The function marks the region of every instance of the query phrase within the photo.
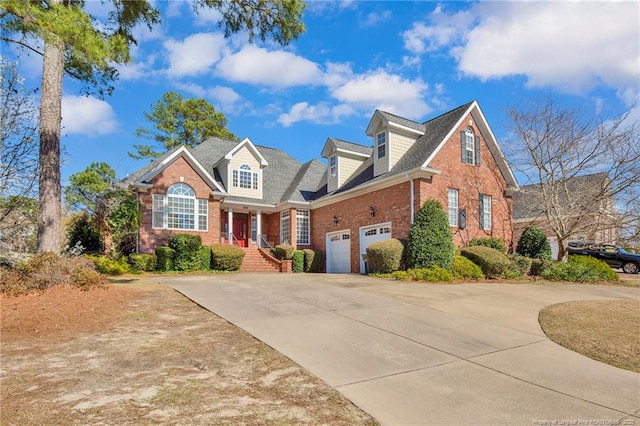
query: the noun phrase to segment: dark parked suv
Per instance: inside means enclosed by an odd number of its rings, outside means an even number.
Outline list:
[[[581,255],[585,255],[594,257],[604,261],[613,268],[621,268],[625,273],[636,274],[640,272],[640,255],[629,253],[619,246],[608,244],[593,244],[577,243],[571,242],[569,245],[569,254]]]

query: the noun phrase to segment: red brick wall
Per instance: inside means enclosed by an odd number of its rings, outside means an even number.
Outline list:
[[[388,222],[392,222],[392,238],[406,239],[410,225],[410,185],[408,181],[389,188],[382,189],[374,192],[335,203],[329,206],[315,209],[311,211],[311,231],[312,245],[326,253],[326,233],[349,229],[351,232],[351,272],[360,272],[360,252],[359,227]],[[370,207],[374,207],[376,216],[370,217]],[[333,215],[338,216],[338,224],[333,223]]]
[[[208,245],[219,242],[221,221],[220,214],[220,203],[212,198],[210,194],[212,189],[208,185],[193,169],[186,160],[181,157],[152,179],[153,188],[140,194],[142,221],[139,237],[139,248],[141,252],[153,252],[157,246],[166,245],[170,234],[175,233],[195,234],[201,236],[203,244]],[[180,182],[190,185],[194,190],[197,198],[208,199],[208,232],[196,231],[176,230],[156,229],[152,228],[152,194],[165,194],[170,186]]]
[[[499,237],[509,247],[512,240],[512,199],[503,196],[506,183],[478,127],[471,117],[467,116],[463,121],[461,126],[453,132],[451,139],[446,143],[431,162],[430,166],[441,171],[440,175],[434,176],[431,182],[423,181],[418,186],[420,204],[430,197],[440,200],[446,211],[448,205],[447,196],[448,188],[457,189],[459,193],[459,208],[466,208],[467,218],[467,225],[466,229],[453,228],[455,246],[465,245],[472,239],[478,237]],[[461,153],[460,132],[469,126],[473,127],[475,135],[481,135],[481,167],[461,162]],[[479,224],[479,193],[492,196],[492,230],[481,230]]]

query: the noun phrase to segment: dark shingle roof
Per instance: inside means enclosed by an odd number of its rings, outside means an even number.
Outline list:
[[[335,138],[329,138],[333,142],[337,149],[341,149],[344,150],[358,153],[366,155],[371,155],[373,148],[370,146],[366,146],[351,142]]]
[[[378,110],[378,112],[384,116],[388,121],[422,132],[424,132],[424,125],[408,119],[389,113],[385,111]]]
[[[558,182],[551,184],[548,188],[558,197],[560,205],[568,206],[573,212],[578,206],[578,210],[591,211],[596,210],[600,207],[592,205],[594,198],[600,198],[597,194],[604,194],[608,180],[608,175],[605,173],[595,173],[586,175],[572,177],[566,180],[566,191],[562,190],[562,185]],[[513,217],[515,220],[520,219],[527,219],[544,218],[545,214],[545,208],[543,200],[543,187],[539,184],[520,186],[520,191],[513,194]]]

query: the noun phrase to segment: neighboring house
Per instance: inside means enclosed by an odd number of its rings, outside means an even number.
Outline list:
[[[326,272],[365,272],[362,255],[369,244],[388,238],[406,239],[416,212],[429,197],[439,200],[448,214],[456,245],[462,245],[475,237],[498,237],[510,245],[512,240],[511,195],[519,189],[517,183],[477,102],[473,101],[423,123],[418,123],[381,111],[375,111],[365,132],[371,139],[371,145],[367,146],[332,138],[328,138],[320,155],[328,160],[326,164],[315,159],[302,164],[281,150],[256,145],[248,138],[238,142],[212,138],[193,149],[181,147],[166,154],[127,179],[138,193],[142,212],[142,224],[139,235],[139,251],[149,252],[166,243],[170,233],[194,233],[201,236],[204,244],[223,242],[244,247],[263,247],[268,245],[291,244],[299,248],[315,248],[327,253]]]
[[[595,173],[570,178],[562,182],[555,182],[545,185],[536,184],[523,186],[513,197],[514,241],[518,241],[523,231],[529,226],[535,226],[541,229],[547,237],[551,245],[553,258],[557,258],[559,252],[558,239],[552,228],[558,229],[563,228],[568,235],[566,239],[611,244],[615,244],[618,238],[618,222],[615,211],[614,198],[609,191],[609,179],[607,173]],[[546,206],[551,206],[551,220],[564,225],[551,227],[546,212]],[[554,201],[544,202],[545,197]]]

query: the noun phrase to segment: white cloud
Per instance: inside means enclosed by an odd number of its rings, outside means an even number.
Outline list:
[[[433,110],[424,102],[429,86],[420,79],[414,80],[405,79],[398,75],[389,74],[385,71],[378,70],[367,74],[360,75],[332,91],[333,97],[342,102],[351,104],[366,110],[381,109],[404,117],[418,119]]]
[[[169,66],[167,73],[172,77],[191,76],[206,73],[226,53],[226,42],[222,34],[218,33],[198,33],[189,36],[182,41],[178,41],[171,39],[164,42],[164,47],[168,52]]]
[[[109,134],[115,131],[117,127],[117,122],[115,114],[111,106],[106,102],[93,97],[75,96],[65,95],[62,99],[62,122],[63,132],[69,134],[80,134],[90,136]]]
[[[487,2],[475,4],[468,11],[447,15],[438,10],[429,17],[429,24],[415,23],[410,31],[405,32],[405,48],[411,52],[419,54],[446,47],[459,63],[459,69],[464,73],[484,80],[524,74],[530,87],[551,86],[562,92],[583,93],[601,84],[616,89],[637,88],[640,75],[640,35],[638,24],[640,16],[640,5],[635,2]]]
[[[221,13],[217,9],[204,7],[200,7],[197,11],[194,11],[197,26],[209,26],[212,24],[217,24],[221,21],[222,17]]]
[[[345,104],[332,106],[325,102],[322,102],[316,105],[311,105],[306,102],[300,102],[293,106],[288,113],[284,113],[280,115],[277,121],[285,127],[288,127],[297,122],[304,121],[309,121],[318,124],[330,124],[338,122],[342,117],[354,114],[355,110],[350,106]]]
[[[392,18],[392,11],[386,10],[379,13],[372,12],[366,15],[366,17],[361,21],[360,25],[363,27],[372,27],[389,20]]]
[[[231,81],[240,82],[278,88],[306,85],[314,85],[322,82],[322,72],[316,63],[286,51],[271,51],[251,45],[247,45],[237,53],[224,57],[217,66],[217,74]]]

